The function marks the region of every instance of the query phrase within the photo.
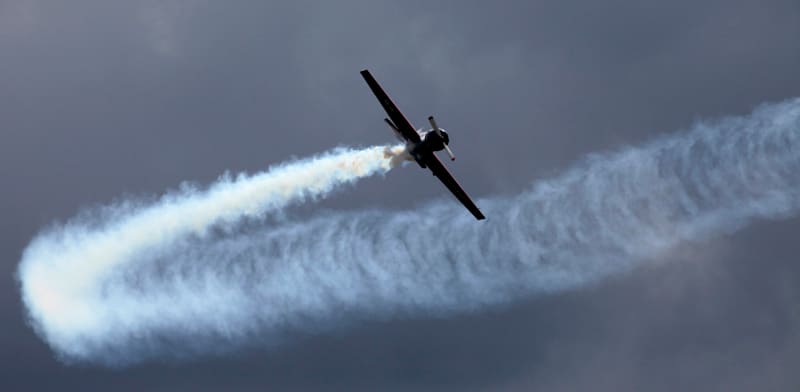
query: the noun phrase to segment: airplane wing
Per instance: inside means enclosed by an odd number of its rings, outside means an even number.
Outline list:
[[[476,219],[481,220],[485,219],[485,217],[468,195],[433,152],[428,152],[424,157],[426,165],[433,173],[476,218]]]
[[[368,70],[362,70],[360,73],[388,115],[389,117],[403,137],[408,140],[415,143],[419,143],[421,139],[419,135],[408,120],[404,116],[397,107],[391,100],[378,83],[373,77]]]

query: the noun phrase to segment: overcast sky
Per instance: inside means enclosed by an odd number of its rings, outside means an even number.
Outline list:
[[[187,180],[207,184],[224,172],[256,171],[289,158],[307,156],[339,145],[366,146],[394,141],[381,119],[385,116],[357,72],[368,67],[412,122],[419,127],[430,113],[449,131],[459,160],[449,167],[474,197],[515,194],[538,179],[552,177],[588,153],[632,145],[689,127],[695,120],[730,114],[745,114],[760,103],[800,96],[800,4],[795,0],[624,1],[390,2],[369,0],[272,2],[148,1],[144,2],[0,0],[0,206],[0,313],[0,389],[157,390],[548,390],[797,390],[800,386],[800,308],[799,219],[759,222],[733,234],[677,247],[649,265],[589,287],[450,318],[420,318],[361,324],[345,331],[307,338],[278,349],[261,349],[188,363],[149,363],[122,370],[63,365],[25,322],[14,273],[24,247],[37,231],[54,221],[65,221],[80,209],[128,195],[157,195]],[[347,210],[368,207],[405,209],[445,195],[440,185],[416,186],[430,177],[410,166],[364,182],[313,208]]]

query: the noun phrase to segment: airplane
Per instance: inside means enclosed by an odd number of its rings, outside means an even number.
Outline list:
[[[428,131],[416,130],[395,105],[367,69],[360,71],[362,76],[386,112],[389,118],[383,118],[397,137],[406,144],[406,149],[421,168],[429,168],[432,172],[474,216],[478,220],[486,219],[483,214],[434,153],[444,149],[451,159],[455,161],[455,157],[449,146],[449,136],[444,129],[439,128],[433,116],[429,116],[428,120],[432,128]]]

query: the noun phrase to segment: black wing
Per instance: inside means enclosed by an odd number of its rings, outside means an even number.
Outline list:
[[[419,135],[408,120],[403,115],[377,82],[372,76],[368,70],[361,70],[361,74],[376,97],[385,110],[389,117],[403,137],[408,140],[415,143],[419,143],[421,139]]]
[[[433,173],[475,217],[476,219],[481,220],[485,219],[485,217],[471,199],[434,153],[428,152],[423,156],[427,166]]]

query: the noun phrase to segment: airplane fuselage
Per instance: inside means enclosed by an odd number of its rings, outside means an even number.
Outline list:
[[[418,130],[417,133],[419,133],[421,141],[419,142],[406,141],[406,148],[409,153],[422,168],[426,168],[423,157],[428,152],[435,152],[445,149],[445,145],[449,143],[449,136],[445,130],[441,129],[437,133],[432,129],[426,131]]]

